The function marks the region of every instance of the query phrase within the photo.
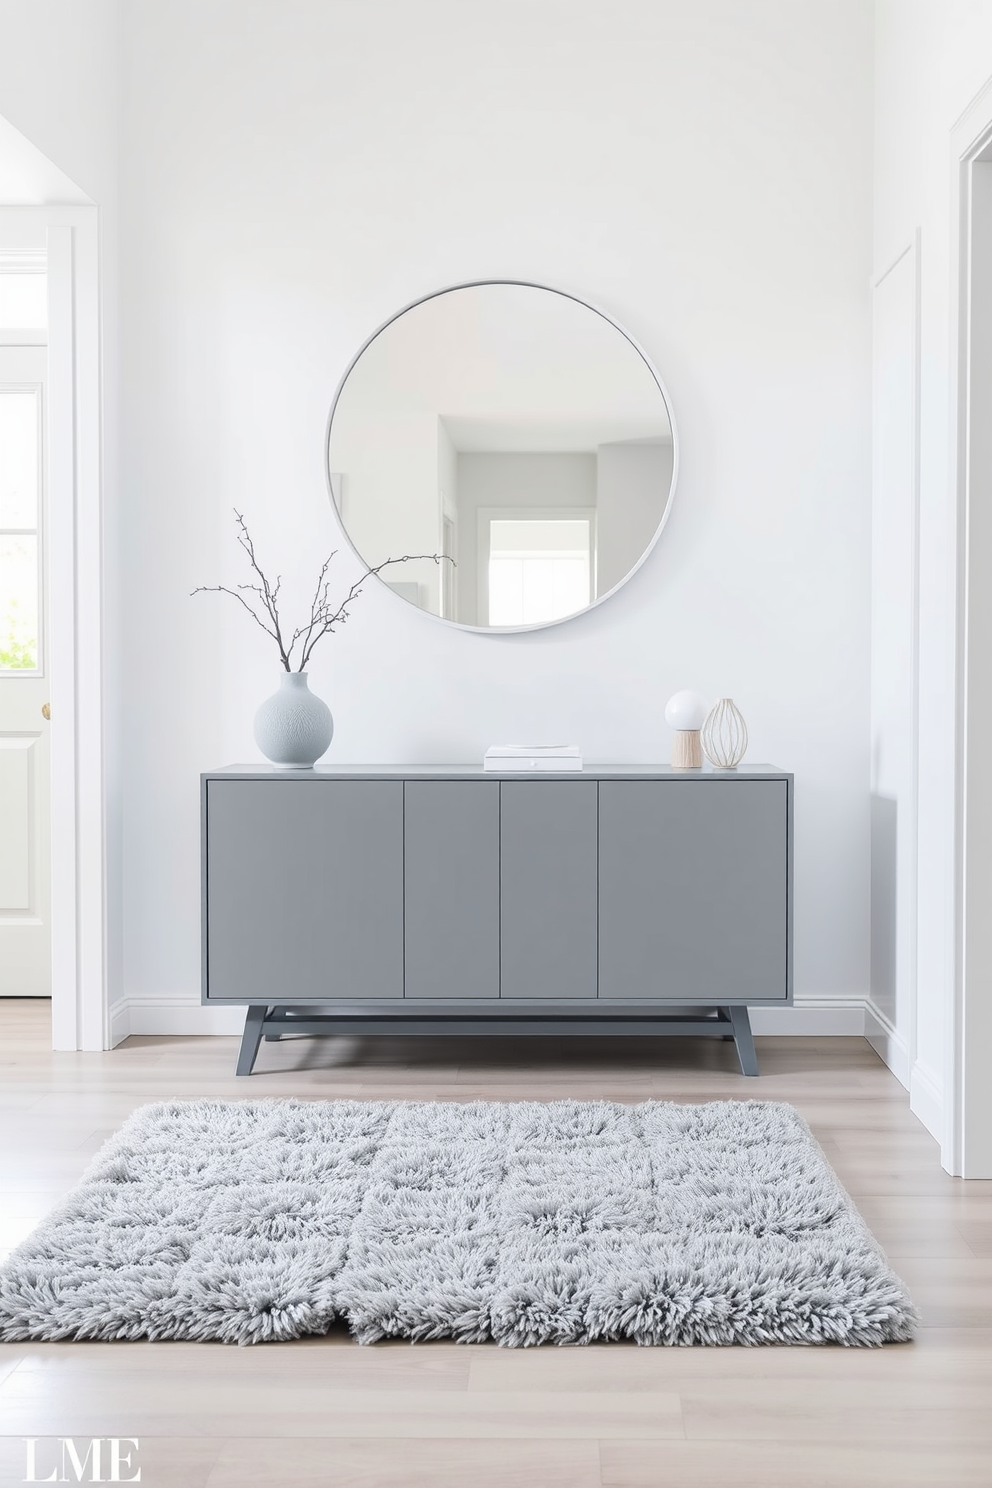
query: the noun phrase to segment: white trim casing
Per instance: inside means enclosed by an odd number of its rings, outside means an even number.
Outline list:
[[[53,227],[48,234],[49,276],[49,454],[51,523],[48,553],[50,597],[50,689],[53,724],[51,731],[52,887],[52,1037],[55,1050],[78,1049],[81,1007],[78,965],[76,758],[75,518],[74,357],[74,292],[73,235],[71,227]]]
[[[919,604],[921,321],[921,234],[917,226],[911,238],[873,280],[873,399],[871,789],[874,809],[880,766],[888,776],[884,796],[894,812],[894,860],[890,865],[891,925],[875,923],[881,908],[875,903],[876,871],[872,872],[872,935],[889,930],[894,1021],[876,1001],[874,943],[872,958],[872,985],[865,1005],[865,1037],[906,1089],[910,1089],[917,1046],[918,945],[919,715]],[[908,469],[908,485],[900,485],[895,508],[892,491],[881,486],[885,456],[891,461],[893,450],[879,443],[884,406],[880,377],[891,363],[881,364],[879,338],[879,292],[903,264],[911,275],[910,376],[908,419],[901,453]],[[899,657],[891,651],[893,624],[904,645],[906,670],[891,676],[890,670]],[[876,654],[876,626],[881,615],[889,653]],[[906,708],[901,725],[891,715],[893,688]],[[905,566],[890,570],[892,537]]]
[[[942,1163],[950,1173],[971,1178],[992,1178],[992,1098],[987,1065],[992,1053],[992,1000],[987,993],[992,960],[992,780],[987,761],[992,715],[992,594],[987,577],[992,559],[992,516],[987,493],[992,471],[992,434],[986,410],[992,375],[992,278],[973,273],[975,259],[987,264],[992,235],[992,189],[973,192],[975,169],[992,172],[992,163],[980,163],[983,156],[992,154],[992,81],[978,94],[951,131],[951,228],[950,489],[956,501],[957,557],[954,592],[956,631],[954,976],[946,1029],[944,1087],[946,1093]]]
[[[94,208],[85,229],[81,223],[73,227],[76,264],[75,338],[76,364],[75,401],[76,467],[75,512],[76,770],[77,877],[76,886],[78,945],[77,992],[77,1048],[97,1051],[108,1047],[106,944],[106,824],[103,731],[104,706],[102,416],[101,336],[97,220]]]

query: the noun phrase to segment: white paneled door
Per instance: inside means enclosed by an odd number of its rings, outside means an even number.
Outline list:
[[[45,515],[45,402],[46,350],[43,346],[0,346],[0,996],[51,996],[49,694],[45,625],[44,559]]]

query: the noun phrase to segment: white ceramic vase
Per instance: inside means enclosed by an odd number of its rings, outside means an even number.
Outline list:
[[[731,698],[722,698],[714,706],[706,717],[701,730],[701,746],[706,757],[715,768],[723,770],[734,769],[743,758],[748,745],[748,731],[743,717]]]
[[[262,753],[278,768],[293,769],[311,768],[328,747],[333,735],[333,720],[330,710],[324,702],[309,691],[307,672],[283,672],[279,689],[259,706],[254,721],[254,739]]]

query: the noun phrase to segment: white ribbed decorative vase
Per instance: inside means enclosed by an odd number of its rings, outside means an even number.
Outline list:
[[[333,720],[330,710],[324,702],[309,691],[306,672],[283,672],[278,691],[262,703],[255,716],[253,732],[256,744],[265,756],[279,768],[294,769],[311,768],[328,747],[333,735]]]
[[[748,742],[748,733],[744,718],[731,698],[723,698],[717,702],[706,717],[701,730],[701,746],[706,757],[715,768],[723,770],[734,769],[744,756]]]

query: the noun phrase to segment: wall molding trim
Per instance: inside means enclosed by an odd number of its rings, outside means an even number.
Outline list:
[[[110,1005],[108,1011],[108,1027],[109,1047],[113,1049],[131,1034],[130,1013],[130,998],[119,998]]]
[[[944,1109],[943,1094],[937,1076],[917,1061],[913,1068],[910,1081],[910,1109],[937,1141],[942,1141],[944,1128]]]
[[[865,1033],[865,1001],[861,998],[803,998],[798,995],[792,1007],[755,1007],[750,1010],[750,1019],[753,1033],[758,1036],[852,1036],[863,1037]]]
[[[910,1089],[910,1060],[909,1049],[906,1041],[886,1016],[871,999],[867,999],[864,1006],[865,1016],[865,1036],[875,1051],[904,1087]]]
[[[111,1047],[115,1046],[130,1035],[217,1036],[241,1035],[245,1012],[243,1007],[203,1006],[197,994],[177,994],[172,996],[145,997],[134,995],[118,999],[110,1009]],[[793,1007],[758,1007],[751,1009],[752,1030],[759,1036],[865,1036],[866,1006],[863,999],[853,998],[798,999]]]
[[[112,1047],[131,1035],[214,1036],[239,1036],[243,1032],[245,1007],[204,1007],[196,994],[177,994],[173,996],[125,996],[114,1003],[110,1011]]]

